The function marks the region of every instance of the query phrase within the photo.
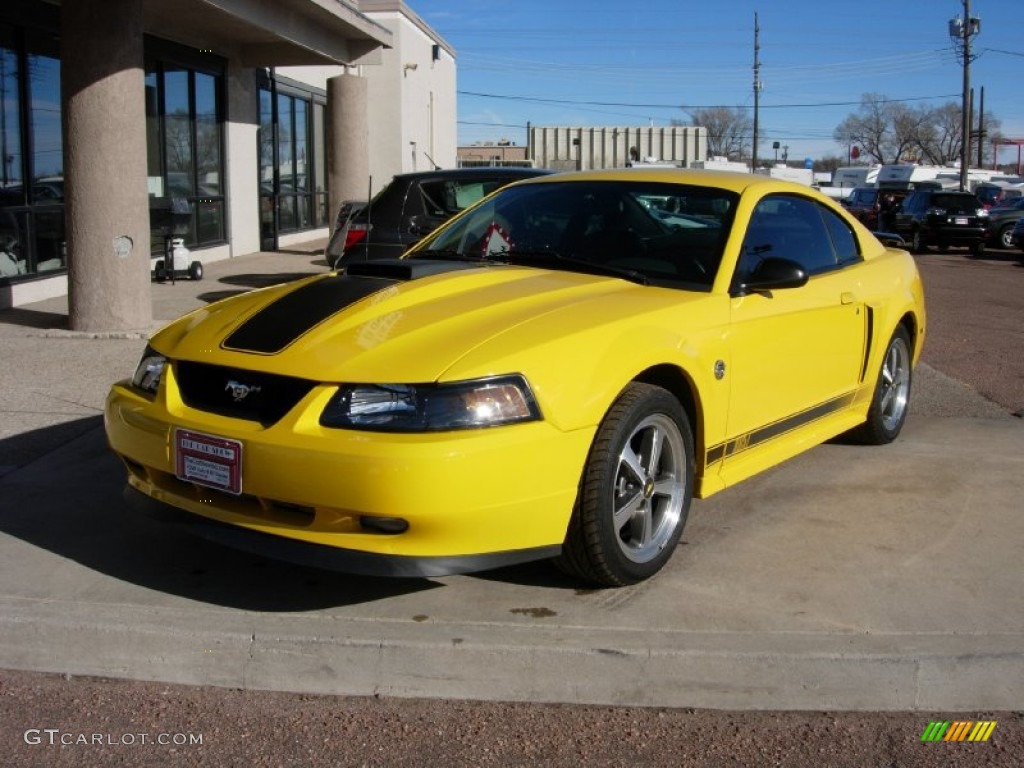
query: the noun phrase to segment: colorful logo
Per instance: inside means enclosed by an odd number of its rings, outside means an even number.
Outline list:
[[[965,741],[976,742],[988,741],[998,721],[931,721],[921,736],[921,742],[936,742],[941,741],[954,742],[961,742]]]

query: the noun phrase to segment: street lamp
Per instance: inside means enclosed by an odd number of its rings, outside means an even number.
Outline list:
[[[965,192],[968,188],[968,175],[971,119],[969,102],[970,84],[970,62],[976,57],[971,54],[971,39],[980,32],[981,23],[979,18],[970,16],[970,0],[963,0],[964,18],[957,17],[949,21],[949,35],[955,50],[963,65],[961,140],[960,175],[960,189]]]

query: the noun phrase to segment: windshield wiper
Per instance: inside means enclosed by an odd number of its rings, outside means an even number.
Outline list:
[[[553,250],[525,251],[519,249],[505,252],[491,254],[490,258],[500,257],[504,263],[528,266],[537,266],[556,270],[571,271],[602,276],[622,278],[643,285],[650,285],[649,278],[644,274],[634,270],[607,265],[567,256]]]

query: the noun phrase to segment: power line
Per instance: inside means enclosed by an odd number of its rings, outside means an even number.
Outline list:
[[[684,107],[688,109],[749,109],[747,105],[723,105],[719,104],[699,105],[654,103],[656,104],[614,102],[582,101],[513,95],[505,95],[459,90],[457,95],[513,101],[522,101],[536,103],[576,106],[594,106],[645,109],[678,109]],[[830,102],[760,105],[760,109],[784,109],[853,106],[860,106],[862,102],[858,101]],[[877,103],[901,103],[959,97],[961,94],[945,94],[941,95],[913,97],[898,99],[879,99]]]

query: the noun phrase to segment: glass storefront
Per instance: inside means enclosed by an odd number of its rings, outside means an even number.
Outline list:
[[[226,216],[224,191],[223,110],[223,62],[209,55],[198,54],[190,49],[180,48],[164,41],[147,40],[146,72],[145,77],[148,159],[148,184],[151,206],[151,249],[154,254],[163,254],[169,232],[160,211],[167,211],[173,198],[186,200],[192,212],[186,231],[173,233],[183,239],[187,247],[198,247],[221,244],[226,241]]]
[[[64,214],[64,178],[61,119],[59,42],[57,34],[0,25],[0,279],[39,275],[64,269],[66,265]]]
[[[325,95],[289,81],[266,81],[259,90],[259,170],[261,201],[261,247],[268,251],[276,248],[277,235],[327,226]]]

